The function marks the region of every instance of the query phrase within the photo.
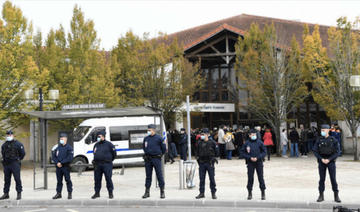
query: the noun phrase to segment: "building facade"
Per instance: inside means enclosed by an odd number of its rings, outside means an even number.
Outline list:
[[[180,43],[184,45],[184,55],[190,61],[200,63],[200,71],[204,80],[204,85],[196,92],[192,98],[191,127],[194,128],[211,127],[209,128],[217,127],[223,124],[231,126],[246,126],[262,125],[266,123],[262,120],[258,119],[246,111],[247,92],[235,88],[243,83],[239,80],[235,71],[235,46],[238,41],[241,42],[252,23],[257,23],[261,29],[266,25],[274,24],[278,34],[280,44],[284,46],[290,46],[290,42],[293,34],[301,46],[302,44],[303,27],[305,23],[243,14],[238,16],[199,26],[169,35],[170,40],[176,38]],[[298,127],[301,123],[306,127],[318,126],[322,123],[330,121],[324,110],[310,97],[300,106],[289,114],[289,125]],[[323,46],[327,48],[327,31],[329,27],[325,26],[319,26],[320,35],[323,41]],[[178,123],[176,128],[183,127],[184,121]],[[311,33],[315,25],[313,24],[308,24]]]

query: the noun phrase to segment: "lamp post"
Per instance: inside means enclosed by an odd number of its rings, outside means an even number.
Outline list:
[[[42,167],[44,170],[44,189],[48,189],[47,180],[47,140],[46,135],[47,137],[46,127],[47,121],[43,119],[39,118],[40,126],[40,130],[41,152],[41,162]],[[49,90],[49,99],[51,100],[44,100],[44,96],[42,88],[39,88],[38,91],[39,93],[38,100],[33,100],[33,98],[34,90],[32,89],[25,91],[25,99],[27,99],[27,103],[34,104],[39,104],[39,111],[43,111],[43,104],[51,103],[55,103],[56,101],[59,97],[59,90],[55,90],[53,89]],[[36,153],[36,142],[34,142],[34,152]],[[37,154],[34,154],[34,161],[36,161],[36,156]],[[35,184],[35,174],[34,176],[34,186]],[[35,172],[35,164],[34,166],[34,174]]]

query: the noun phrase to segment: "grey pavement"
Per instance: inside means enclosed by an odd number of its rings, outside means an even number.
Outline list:
[[[319,204],[315,202],[318,195],[317,189],[319,180],[316,161],[314,157],[304,158],[288,158],[272,157],[270,161],[266,161],[264,165],[264,175],[267,188],[266,192],[267,200],[261,201],[257,180],[255,179],[253,196],[254,200],[246,201],[247,193],[246,186],[247,180],[246,166],[244,160],[234,159],[230,161],[221,159],[216,167],[216,179],[218,200],[211,200],[208,180],[206,184],[206,200],[195,200],[194,198],[198,193],[198,171],[195,176],[196,188],[184,190],[179,190],[179,169],[178,162],[171,165],[167,164],[165,168],[166,194],[166,200],[159,200],[159,190],[153,185],[151,191],[151,197],[146,200],[140,199],[144,191],[145,176],[144,167],[137,167],[125,168],[125,175],[120,175],[120,169],[114,169],[113,179],[115,188],[114,193],[116,199],[108,201],[105,180],[104,179],[100,199],[91,201],[90,197],[93,193],[93,171],[87,171],[81,176],[77,176],[77,173],[71,173],[74,186],[73,200],[69,201],[65,199],[67,193],[64,181],[63,200],[52,200],[51,197],[55,194],[56,180],[54,171],[49,171],[49,190],[33,190],[33,170],[24,168],[22,175],[22,179],[24,187],[23,200],[15,201],[16,194],[13,180],[10,195],[11,201],[1,201],[0,206],[37,206],[41,205],[46,206],[52,205],[57,206],[71,205],[81,207],[106,205],[107,206],[127,206],[131,205],[156,207],[161,206],[171,206],[212,207],[245,208],[276,208],[328,209],[335,205],[329,177],[327,176],[325,196],[325,202]],[[345,156],[338,159],[337,164],[337,176],[342,204],[356,208],[360,208],[360,162],[352,162],[352,156]],[[41,182],[43,176],[39,172],[37,181]],[[0,172],[1,179],[4,173]]]

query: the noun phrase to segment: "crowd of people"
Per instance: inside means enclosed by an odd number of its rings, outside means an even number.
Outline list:
[[[286,158],[291,157],[306,157],[311,152],[316,141],[320,137],[319,130],[315,127],[306,128],[301,124],[299,128],[292,127],[288,130],[284,129],[281,130],[280,139],[280,143],[282,151],[282,157]],[[210,130],[210,136],[217,144],[219,148],[220,159],[232,160],[233,156],[242,160],[241,149],[243,145],[249,137],[250,128],[249,126],[241,127],[234,129],[225,125],[222,125],[218,128],[216,127]],[[176,130],[169,130],[167,136],[169,147],[168,161],[172,163],[176,161],[173,159],[179,156],[181,160],[187,160],[188,152],[188,136],[185,129],[183,127],[180,131]],[[277,145],[276,140],[276,136],[274,132],[270,127],[265,126],[263,127],[257,126],[253,128],[257,131],[257,137],[265,144],[267,151],[267,159],[270,160],[272,154],[276,152]],[[196,157],[197,147],[200,140],[201,130],[199,129],[191,129],[191,133],[190,137],[191,143],[191,154]],[[342,151],[342,130],[338,125],[333,124],[330,131],[330,135],[334,137],[339,144],[340,149],[339,150],[341,157]]]

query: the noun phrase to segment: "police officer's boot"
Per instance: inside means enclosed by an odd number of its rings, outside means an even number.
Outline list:
[[[214,191],[212,194],[212,199],[217,199],[216,193]]]
[[[339,197],[338,192],[334,192],[334,201],[338,203],[341,203],[341,201]]]
[[[197,197],[196,195],[196,199],[198,199],[205,198],[205,197],[204,193],[200,193]]]
[[[56,193],[56,195],[51,199],[58,199],[62,198],[62,197],[61,193]]]
[[[98,193],[96,193],[90,198],[95,199],[100,197],[100,194]]]
[[[163,199],[165,198],[165,195],[164,188],[160,188],[160,198]]]
[[[8,193],[4,193],[3,196],[0,197],[0,200],[9,199],[9,194]]]
[[[265,200],[266,199],[265,196],[265,190],[261,190],[261,200]]]
[[[150,189],[148,188],[146,188],[144,195],[141,197],[144,199],[150,197]]]
[[[68,199],[72,199],[72,192],[68,192]]]
[[[22,196],[21,198],[21,192],[19,192],[18,191],[16,200],[21,200]]]
[[[323,192],[320,192],[319,196],[317,200],[317,202],[320,202],[324,201],[324,196]]]
[[[109,191],[109,199],[113,199],[114,198],[113,193],[112,191]]]
[[[252,198],[252,191],[249,190],[248,193],[248,198],[246,199],[251,200]]]

